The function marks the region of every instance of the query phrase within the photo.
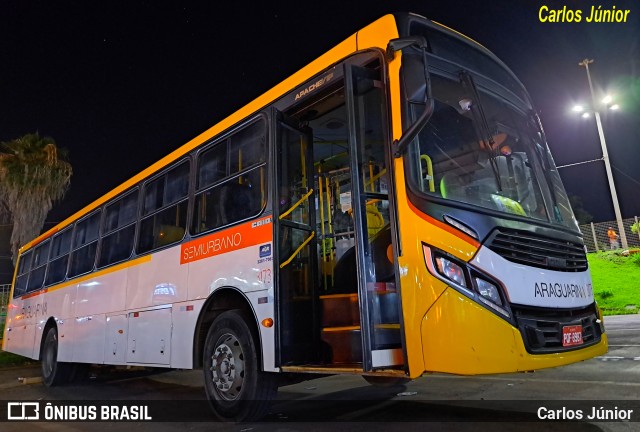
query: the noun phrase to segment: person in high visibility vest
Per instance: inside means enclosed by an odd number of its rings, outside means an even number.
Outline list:
[[[617,233],[614,231],[612,227],[608,227],[607,235],[610,241],[610,246],[612,250],[618,248],[619,246]]]

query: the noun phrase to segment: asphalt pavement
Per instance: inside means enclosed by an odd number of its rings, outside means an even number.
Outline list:
[[[112,401],[123,400],[165,405],[167,411],[179,409],[178,415],[161,422],[103,423],[29,422],[28,431],[89,430],[98,432],[119,430],[160,431],[209,430],[228,431],[360,430],[364,431],[387,430],[465,430],[536,431],[542,430],[582,431],[640,431],[640,315],[606,317],[605,324],[611,348],[607,354],[587,361],[559,368],[517,374],[465,377],[441,374],[428,374],[403,386],[386,388],[372,387],[359,376],[331,376],[281,387],[269,413],[262,422],[242,424],[218,423],[208,414],[202,384],[202,371],[178,371],[112,370],[108,368],[93,368],[90,380],[64,387],[46,388],[39,382],[39,365],[0,370],[0,401],[50,401],[54,403],[73,401]],[[605,422],[585,419],[592,411],[601,409],[617,413],[627,408],[634,409],[630,419],[616,419]],[[584,419],[558,422],[548,416],[561,411],[566,415],[570,410],[583,412]],[[2,422],[0,429],[7,432],[26,430],[24,422]],[[185,408],[191,408],[195,415],[186,419]],[[22,384],[17,378],[24,378],[32,384]]]

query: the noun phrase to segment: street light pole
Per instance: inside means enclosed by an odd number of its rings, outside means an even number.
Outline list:
[[[595,119],[599,135],[600,142],[608,180],[613,206],[621,241],[622,248],[627,249],[628,245],[620,210],[609,159],[599,111],[597,108],[597,102],[594,94],[592,82],[589,70],[589,64],[593,63],[594,59],[585,59],[577,64],[584,66],[586,70],[592,101]]]

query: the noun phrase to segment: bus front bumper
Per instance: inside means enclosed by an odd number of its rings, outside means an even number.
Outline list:
[[[608,350],[607,335],[603,333],[598,343],[582,348],[555,353],[543,354],[531,354],[527,352],[520,331],[505,320],[452,289],[448,287],[423,318],[421,328],[422,342],[425,370],[429,372],[439,372],[468,375],[520,372],[566,365],[605,354]]]

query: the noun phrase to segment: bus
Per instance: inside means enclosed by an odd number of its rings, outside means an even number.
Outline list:
[[[263,416],[284,378],[356,373],[372,384],[397,383],[434,372],[468,375],[528,371],[574,363],[606,353],[608,344],[601,313],[594,299],[583,240],[530,98],[518,78],[487,48],[445,26],[410,13],[382,16],[250,103],[20,249],[8,312],[2,350],[41,360],[44,385],[66,384],[89,364],[127,365],[202,370],[207,397],[215,415],[222,419],[245,420]]]

